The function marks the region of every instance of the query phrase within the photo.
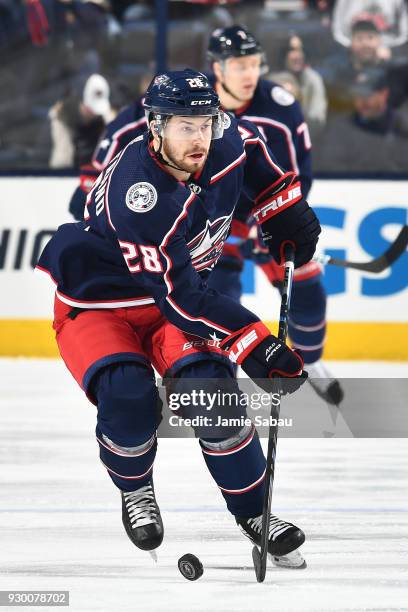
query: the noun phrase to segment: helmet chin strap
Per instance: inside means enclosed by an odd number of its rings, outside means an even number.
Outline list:
[[[220,84],[224,91],[229,95],[239,102],[244,103],[244,100],[243,100],[235,95],[228,87],[225,82],[221,81],[219,81]]]
[[[163,143],[163,139],[160,135],[158,136],[159,140],[159,147],[158,151],[155,151],[153,147],[153,153],[160,163],[167,166],[182,172],[187,172],[186,170],[170,163],[166,160],[164,158],[161,152]]]

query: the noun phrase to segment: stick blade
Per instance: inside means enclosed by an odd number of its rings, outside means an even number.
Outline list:
[[[252,555],[257,582],[263,582],[265,578],[266,572],[266,563],[262,563],[262,558],[259,550],[257,546],[254,546],[252,550]]]
[[[404,225],[394,242],[390,246],[382,255],[371,261],[362,263],[356,262],[351,262],[334,258],[329,259],[328,263],[335,265],[373,273],[381,273],[393,264],[405,251],[408,245],[408,226]]]

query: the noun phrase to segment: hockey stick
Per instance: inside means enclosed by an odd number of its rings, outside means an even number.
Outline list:
[[[270,425],[268,437],[268,445],[265,478],[265,490],[263,503],[261,537],[261,548],[254,546],[252,551],[252,555],[256,577],[258,582],[263,582],[265,578],[267,561],[269,527],[275,467],[276,452],[278,431],[278,425],[274,426]],[[281,302],[278,337],[282,342],[286,341],[288,326],[288,315],[292,290],[294,266],[294,248],[290,245],[285,245],[285,270],[281,296]],[[276,419],[276,423],[278,423],[280,407],[280,397],[276,407],[271,406],[271,417]],[[278,392],[280,396],[279,388]]]
[[[329,255],[319,254],[313,256],[311,260],[322,265],[333,265],[345,268],[349,268],[372,273],[377,274],[382,272],[392,265],[404,252],[408,245],[408,226],[404,225],[395,240],[383,254],[372,260],[367,262],[354,262],[333,257]],[[242,245],[247,241],[244,239],[237,242],[238,246]]]
[[[385,252],[380,256],[368,262],[353,262],[332,257],[328,255],[317,255],[312,258],[312,260],[323,265],[329,264],[342,267],[356,269],[361,271],[365,271],[377,274],[382,272],[392,265],[404,252],[406,250],[408,243],[408,226],[404,225],[395,240]]]

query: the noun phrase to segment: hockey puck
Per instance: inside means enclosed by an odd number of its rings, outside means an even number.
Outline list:
[[[203,566],[199,559],[195,555],[191,554],[184,554],[178,561],[178,568],[181,573],[187,580],[194,581],[200,578],[203,574]]]

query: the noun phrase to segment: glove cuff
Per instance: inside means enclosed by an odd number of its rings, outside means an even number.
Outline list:
[[[235,332],[223,340],[220,345],[222,349],[228,352],[230,360],[234,363],[240,365],[245,358],[253,351],[255,347],[263,341],[267,337],[271,335],[267,327],[260,321],[248,325]]]
[[[303,198],[300,181],[294,182],[294,173],[287,173],[276,183],[269,188],[258,197],[255,203],[255,207],[252,209],[251,213],[255,218],[258,224],[262,225],[267,220],[291,206]]]

